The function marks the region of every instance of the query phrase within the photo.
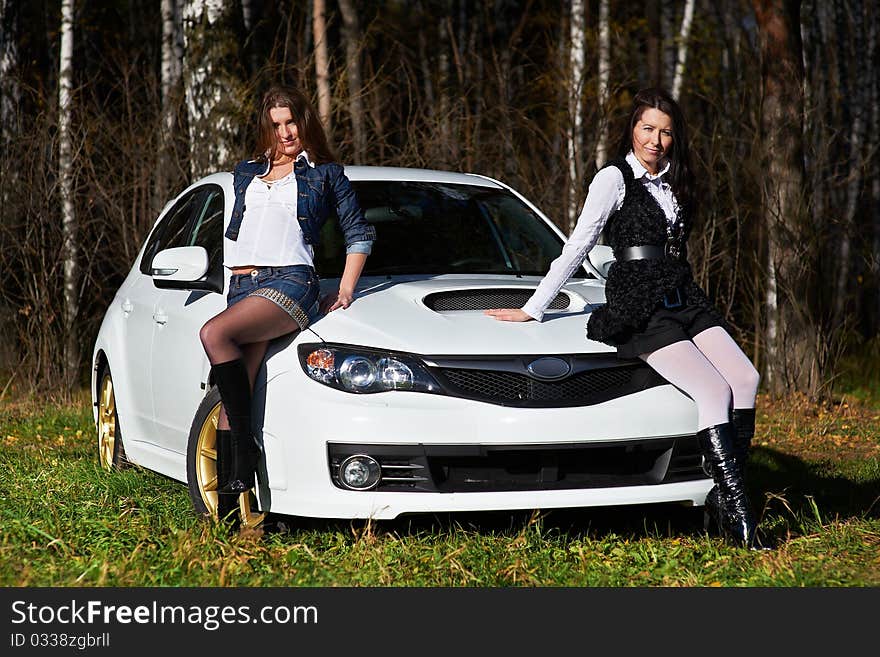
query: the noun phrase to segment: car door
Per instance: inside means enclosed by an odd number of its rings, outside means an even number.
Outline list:
[[[179,289],[162,289],[158,297],[154,314],[155,319],[151,365],[151,381],[157,442],[165,448],[181,453],[185,453],[188,434],[195,412],[205,393],[202,384],[209,366],[199,335],[200,329],[207,321],[225,308],[224,290],[226,281],[222,261],[224,206],[224,192],[218,185],[204,185],[189,226],[178,242],[167,246],[202,246],[207,250],[209,257],[208,274],[197,284],[181,284]]]
[[[132,426],[126,428],[126,440],[136,440],[155,443],[155,416],[150,376],[155,320],[154,315],[157,302],[162,290],[156,288],[150,275],[153,256],[185,229],[189,224],[202,190],[194,190],[181,197],[162,217],[148,238],[134,281],[121,292],[113,302],[120,304],[123,319],[124,371],[113,371],[118,384],[129,386],[132,394],[131,398],[136,400],[131,414]]]

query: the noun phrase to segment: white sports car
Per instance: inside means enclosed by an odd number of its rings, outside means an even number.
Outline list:
[[[563,245],[564,236],[531,202],[501,182],[479,175],[399,168],[349,167],[345,169],[378,236],[351,307],[324,316],[295,337],[272,343],[254,389],[254,431],[264,446],[256,492],[240,503],[245,522],[257,522],[264,512],[308,517],[389,519],[405,513],[574,507],[662,502],[702,505],[711,486],[696,442],[696,410],[692,401],[639,361],[620,361],[611,347],[585,339],[588,312],[604,300],[603,273],[613,258],[608,247],[595,247],[583,269],[559,294],[542,322],[500,322],[482,313],[486,308],[523,306]],[[218,173],[195,182],[165,207],[107,311],[94,346],[92,390],[101,464],[107,469],[131,462],[186,483],[197,512],[217,513],[215,432],[220,402],[199,337],[200,326],[224,308],[228,272],[222,266],[222,241],[233,203],[232,174]],[[315,261],[323,284],[332,287],[344,261],[341,236],[332,220],[327,223]]]

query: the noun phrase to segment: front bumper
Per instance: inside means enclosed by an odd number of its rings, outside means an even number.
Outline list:
[[[259,495],[261,507],[274,513],[312,517],[389,519],[409,513],[580,507],[671,502],[700,506],[713,483],[702,473],[692,444],[697,415],[693,402],[668,384],[587,407],[552,408],[512,408],[457,398],[408,392],[356,395],[335,390],[309,380],[300,369],[270,374],[271,384],[256,391],[254,407],[268,409],[260,420],[265,453]],[[334,484],[330,463],[333,453],[369,452],[379,444],[385,452],[422,458],[430,478],[421,488],[388,487],[366,491],[345,490]],[[674,473],[678,466],[684,466],[684,475]]]

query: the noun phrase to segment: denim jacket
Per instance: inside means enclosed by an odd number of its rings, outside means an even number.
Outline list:
[[[321,229],[328,216],[336,215],[343,233],[347,253],[370,253],[372,243],[376,238],[375,228],[367,222],[349,181],[339,163],[327,163],[310,166],[305,158],[298,158],[293,165],[297,183],[297,216],[305,242],[316,249],[319,243]],[[266,174],[268,164],[262,160],[238,162],[233,172],[233,182],[235,198],[230,223],[224,236],[233,241],[237,240],[245,209],[245,194],[247,187],[255,176]]]

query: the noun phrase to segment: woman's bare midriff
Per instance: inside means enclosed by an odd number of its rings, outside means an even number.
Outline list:
[[[245,266],[243,267],[235,267],[231,268],[231,272],[235,275],[248,274],[257,268],[253,266]]]

